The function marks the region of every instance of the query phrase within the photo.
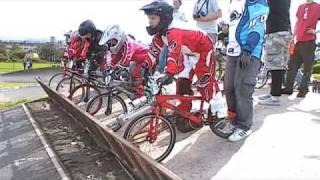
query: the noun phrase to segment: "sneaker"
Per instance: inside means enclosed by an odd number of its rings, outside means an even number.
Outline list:
[[[286,89],[282,89],[281,92],[281,94],[292,95],[293,93],[293,91],[290,91]]]
[[[247,131],[240,128],[236,128],[233,132],[228,138],[228,140],[232,142],[236,142],[246,138],[247,137],[252,134],[252,130],[249,130]]]
[[[258,104],[263,105],[276,106],[280,106],[280,102],[279,97],[272,96],[268,98],[263,100],[259,100]]]
[[[259,96],[258,99],[259,100],[265,100],[271,98],[271,95],[270,94],[266,94],[266,95]]]

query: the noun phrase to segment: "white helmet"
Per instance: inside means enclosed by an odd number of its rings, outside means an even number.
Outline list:
[[[119,51],[122,47],[124,44],[126,40],[126,35],[124,31],[122,31],[119,25],[111,25],[107,27],[103,33],[103,34],[100,40],[99,45],[106,45],[111,52],[112,53],[114,54],[119,52]]]

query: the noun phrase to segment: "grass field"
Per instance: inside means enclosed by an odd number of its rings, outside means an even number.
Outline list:
[[[3,109],[12,107],[17,106],[23,103],[26,103],[32,101],[31,99],[22,99],[24,100],[14,101],[4,102],[0,102],[0,109]]]
[[[0,88],[18,88],[30,86],[35,84],[33,83],[23,83],[7,82],[0,82]]]
[[[19,71],[23,70],[23,64],[21,62],[17,62],[15,63],[0,63],[0,73],[4,73],[11,72]],[[61,65],[59,64],[42,63],[33,63],[33,67],[31,68],[36,69],[52,67],[55,67]]]

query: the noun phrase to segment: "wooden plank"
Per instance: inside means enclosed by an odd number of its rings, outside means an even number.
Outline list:
[[[180,180],[180,178],[162,165],[158,163],[142,152],[136,147],[132,144],[119,136],[109,128],[103,125],[100,121],[93,117],[88,113],[83,111],[68,99],[59,95],[53,90],[38,79],[36,79],[51,99],[57,103],[62,107],[67,107],[66,110],[71,114],[73,118],[76,118],[78,123],[88,127],[89,132],[99,143],[106,144],[102,147],[109,151],[111,146],[111,152],[115,154],[123,164],[126,164],[129,172],[135,175],[134,177],[141,179],[152,179],[156,180],[167,179]]]

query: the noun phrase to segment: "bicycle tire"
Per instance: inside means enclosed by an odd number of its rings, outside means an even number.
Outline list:
[[[81,84],[77,86],[71,91],[71,92],[68,98],[76,104],[78,105],[79,104],[84,101],[86,103],[90,101],[93,97],[94,97],[96,96],[88,97],[84,97],[82,92],[81,95],[82,93],[82,97],[81,100],[79,102],[73,101],[74,97],[75,96],[77,91],[81,89],[89,87],[90,89],[92,88],[96,93],[96,94],[100,95],[101,93],[97,86],[96,86],[89,84]]]
[[[102,97],[106,96],[110,96],[111,93],[112,93],[112,98],[116,99],[121,105],[124,113],[127,113],[128,112],[127,107],[124,100],[121,97],[111,92],[106,92],[106,93],[101,94],[97,96],[96,96],[90,100],[86,108],[86,112],[87,112],[93,116],[101,109],[102,105]],[[93,106],[97,99],[100,99],[98,103],[99,104],[97,108],[92,112],[91,110],[90,112],[90,108]]]
[[[48,85],[50,88],[52,84],[52,82],[55,78],[59,76],[63,76],[63,77],[59,82],[64,78],[68,76],[69,78],[70,76],[62,72],[54,74],[49,80]]]
[[[223,119],[216,119],[211,125],[210,123],[210,128],[213,133],[219,137],[227,139],[225,138],[228,138],[232,133],[233,132],[228,132],[228,133],[220,131],[220,129],[219,129],[221,125],[225,125],[221,123],[224,123],[226,120],[226,118],[221,118]]]
[[[66,95],[64,96],[69,97],[72,91],[77,85],[77,84],[81,85],[82,83],[79,79],[69,76],[70,77],[66,77],[61,80],[56,87],[55,91],[56,90],[58,92],[60,92],[60,88],[62,84],[66,81],[71,80],[75,82],[74,84],[73,82],[74,86],[70,89],[67,91],[70,92]]]
[[[158,118],[162,120],[169,128],[170,132],[170,142],[167,148],[164,153],[162,153],[158,158],[152,158],[158,162],[159,162],[163,161],[171,152],[172,151],[176,141],[176,132],[173,125],[171,121],[167,120],[165,117],[161,116],[158,117]],[[135,126],[139,121],[142,121],[148,117],[152,119],[157,117],[156,115],[152,113],[148,113],[150,114],[145,114],[131,121],[125,130],[124,135],[123,137],[130,142],[130,136],[129,138],[130,133]]]
[[[261,89],[267,84],[270,74],[270,70],[268,73],[267,71],[266,77],[265,75],[262,81],[263,82],[259,84],[257,83],[256,82],[255,89]]]

